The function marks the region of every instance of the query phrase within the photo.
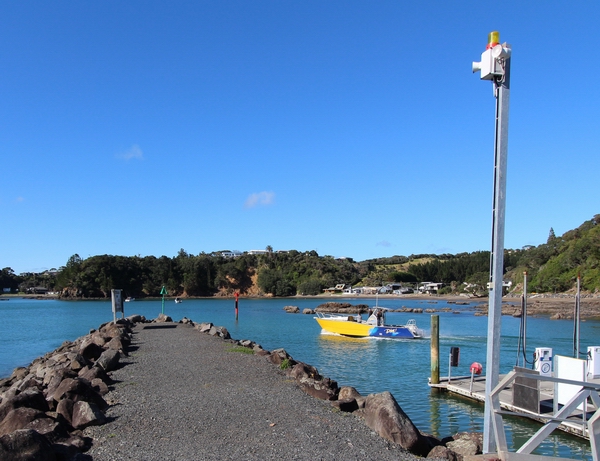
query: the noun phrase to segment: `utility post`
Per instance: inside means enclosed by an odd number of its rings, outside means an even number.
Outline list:
[[[491,453],[496,451],[496,439],[504,436],[501,419],[494,414],[493,409],[499,407],[498,396],[492,401],[490,394],[499,382],[501,315],[503,280],[504,235],[505,221],[507,155],[510,82],[510,69],[511,47],[507,44],[500,44],[499,32],[495,31],[489,34],[486,50],[482,53],[480,62],[473,62],[472,69],[474,73],[480,71],[480,79],[492,81],[494,95],[496,99],[495,124],[493,211],[492,224],[492,247],[490,265],[488,327],[487,345],[483,452]]]

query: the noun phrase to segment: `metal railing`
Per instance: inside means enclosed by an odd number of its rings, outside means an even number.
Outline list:
[[[508,386],[517,378],[526,378],[576,386],[581,388],[571,399],[560,408],[555,403],[552,415],[539,413],[536,415],[539,419],[548,420],[527,442],[517,449],[516,454],[528,455],[544,441],[561,423],[566,422],[573,424],[581,424],[583,434],[589,437],[593,461],[600,461],[600,384],[596,383],[568,380],[519,371],[510,371],[499,383],[486,398],[486,404],[490,404],[493,412],[493,419],[492,423],[498,454],[503,459],[539,459],[532,455],[531,458],[511,456],[508,450],[502,415],[511,415],[531,418],[531,413],[500,410],[500,392]],[[585,408],[589,397],[597,409],[591,417],[587,420]],[[584,409],[579,420],[573,418],[568,419],[581,405]]]

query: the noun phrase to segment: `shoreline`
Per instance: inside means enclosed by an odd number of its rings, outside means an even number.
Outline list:
[[[568,319],[573,318],[575,299],[575,294],[567,293],[546,294],[535,293],[527,296],[527,308],[528,316],[547,315],[560,319]],[[383,294],[376,296],[382,300],[386,299],[437,302],[446,302],[450,304],[464,305],[469,304],[487,315],[488,297],[479,298],[456,295],[436,295],[414,294],[399,295],[391,294]],[[298,295],[287,297],[257,296],[241,296],[240,299],[313,299],[317,301],[328,299],[335,303],[336,299],[358,303],[377,298],[373,295],[343,294],[320,294],[318,295]],[[582,319],[600,319],[600,294],[583,294],[580,299],[580,315]],[[55,295],[13,294],[1,294],[0,301],[20,298],[36,300],[87,301],[110,301],[110,298],[61,298]],[[507,294],[502,299],[502,315],[520,316],[521,294]],[[202,299],[234,299],[234,296],[211,296],[209,297],[190,297],[182,298],[187,300]],[[142,301],[161,300],[161,297],[144,297],[133,302]],[[166,297],[165,299],[173,300],[177,297]]]

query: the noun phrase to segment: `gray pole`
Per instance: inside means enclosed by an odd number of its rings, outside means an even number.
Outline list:
[[[524,353],[523,362],[523,367],[527,367],[527,357],[526,353],[527,349],[526,345],[527,331],[527,273],[525,270],[523,274],[524,275],[523,290],[523,305],[522,309],[523,327],[523,355]]]
[[[495,145],[493,214],[492,235],[492,247],[489,290],[488,337],[487,341],[485,399],[483,453],[493,453],[496,449],[496,444],[493,435],[493,408],[499,408],[498,394],[492,402],[490,395],[499,382],[502,293],[503,287],[503,269],[506,191],[507,157],[510,81],[510,55],[500,61],[503,65],[503,75],[493,78],[494,91],[496,99],[496,120]]]

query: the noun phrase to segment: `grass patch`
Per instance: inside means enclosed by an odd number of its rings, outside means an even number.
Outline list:
[[[227,352],[236,352],[248,354],[254,354],[254,353],[253,349],[241,346],[235,346],[237,347],[232,347],[227,349]]]
[[[290,362],[287,358],[283,360],[280,365],[280,369],[284,370],[290,367]]]

